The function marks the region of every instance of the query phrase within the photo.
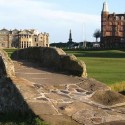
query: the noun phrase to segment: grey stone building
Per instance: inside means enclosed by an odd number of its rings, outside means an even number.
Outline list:
[[[18,30],[16,29],[12,30],[8,30],[4,28],[5,29],[1,29],[0,32],[0,47],[3,48],[26,48],[36,46],[49,47],[49,34],[45,32],[43,33],[39,33],[37,30],[33,29]]]

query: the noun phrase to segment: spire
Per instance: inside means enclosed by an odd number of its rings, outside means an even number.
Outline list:
[[[103,7],[102,12],[109,12],[108,9],[108,5],[106,1],[103,3]]]
[[[73,39],[72,38],[71,28],[70,31],[69,39]]]
[[[71,28],[70,30],[69,37],[69,41],[67,42],[72,43],[72,37]]]

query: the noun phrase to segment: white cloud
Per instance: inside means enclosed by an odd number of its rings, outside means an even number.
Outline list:
[[[56,36],[54,34],[59,33],[56,31],[60,30],[61,34],[63,35],[65,31],[65,29],[68,30],[69,28],[73,28],[74,30],[74,32],[78,31],[78,27],[82,26],[82,24],[86,25],[86,30],[88,26],[93,26],[90,28],[96,28],[96,26],[99,26],[100,22],[100,17],[96,15],[85,14],[83,13],[68,12],[63,10],[59,10],[58,5],[56,4],[52,4],[45,2],[37,0],[0,0],[0,10],[1,22],[0,27],[9,27],[16,28],[14,27],[20,28],[24,28],[30,27],[34,28],[36,27],[43,31],[43,28],[46,32],[46,28],[52,35],[51,38],[54,41],[54,37],[53,39],[52,37]],[[91,30],[89,34],[93,32]],[[59,38],[57,38],[57,41],[59,41]],[[62,42],[64,39],[66,38],[62,38]],[[75,33],[73,34],[77,34],[79,33]],[[64,37],[62,36],[58,35],[61,37]]]

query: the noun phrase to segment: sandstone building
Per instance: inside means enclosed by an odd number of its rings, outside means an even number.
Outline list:
[[[102,11],[101,16],[101,46],[104,47],[125,47],[125,14],[118,14],[114,13],[110,14],[109,15],[108,6],[106,2],[104,2]]]
[[[44,32],[45,33],[40,33],[36,30],[32,29],[29,30],[27,29],[20,31],[16,29],[12,30],[13,31],[5,29],[1,29],[0,32],[0,47],[3,48],[26,48],[36,46],[49,47],[49,34]]]

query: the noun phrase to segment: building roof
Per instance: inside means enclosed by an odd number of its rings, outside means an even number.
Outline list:
[[[12,29],[12,34],[18,34],[19,30],[15,29],[13,31]]]
[[[9,31],[6,29],[4,28],[0,30],[1,33],[4,34],[9,34]]]
[[[22,35],[32,35],[31,31],[27,30],[22,30],[24,31],[20,31],[19,34]]]
[[[6,31],[10,32],[6,29],[4,28],[0,30],[1,31]]]
[[[29,31],[33,34],[38,35],[39,34],[38,30],[34,29],[30,29]]]
[[[18,32],[20,30],[15,29],[11,31],[13,31],[16,32],[14,31]]]

